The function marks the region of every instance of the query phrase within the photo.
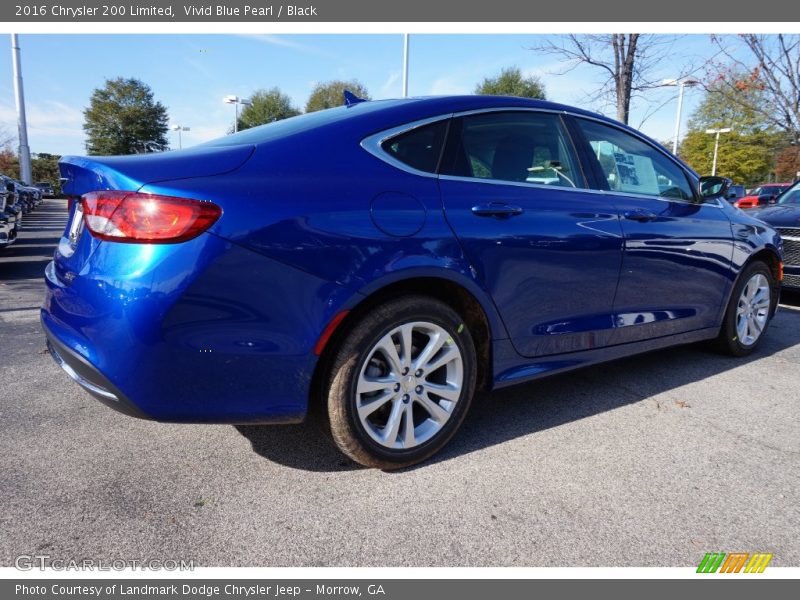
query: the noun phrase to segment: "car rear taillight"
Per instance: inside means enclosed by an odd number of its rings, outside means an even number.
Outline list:
[[[93,192],[84,195],[81,200],[86,226],[93,236],[104,240],[134,243],[176,243],[192,239],[208,229],[220,216],[222,212],[220,207],[210,202],[184,198],[142,193],[109,190]]]

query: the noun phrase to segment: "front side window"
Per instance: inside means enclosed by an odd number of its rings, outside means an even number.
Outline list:
[[[395,159],[414,169],[430,173],[435,173],[437,168],[447,129],[447,119],[418,127],[383,142],[382,147],[385,152]]]
[[[454,132],[449,141],[441,169],[442,174],[463,177],[566,187],[586,187],[575,154],[558,115],[549,113],[523,112],[494,112],[463,117],[454,124]]]
[[[619,129],[595,121],[576,119],[588,141],[611,191],[687,200],[692,200],[694,196],[684,171],[671,160],[655,148],[641,140]]]

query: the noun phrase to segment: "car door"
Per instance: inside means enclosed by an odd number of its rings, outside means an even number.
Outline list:
[[[448,140],[440,166],[440,188],[446,216],[478,278],[492,296],[517,351],[528,358],[602,347],[609,343],[613,326],[612,307],[620,270],[623,240],[618,214],[603,195],[590,192],[574,148],[560,115],[552,112],[524,111],[493,111],[455,117],[451,122]]]
[[[574,118],[592,151],[584,154],[591,161],[601,187],[618,208],[625,238],[623,264],[614,306],[618,328],[612,343],[623,343],[717,326],[721,305],[730,287],[730,269],[733,247],[731,225],[718,200],[704,202],[696,195],[695,184],[678,162],[657,147],[630,132],[596,120]]]

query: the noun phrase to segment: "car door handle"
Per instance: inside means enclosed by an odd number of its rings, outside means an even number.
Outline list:
[[[646,210],[640,209],[635,209],[637,210],[628,211],[622,214],[625,219],[641,222],[647,222],[655,220],[658,218],[658,215],[652,212]]]
[[[523,209],[519,206],[496,202],[489,203],[473,206],[471,210],[474,215],[484,217],[488,216],[501,218],[505,218],[513,216],[517,216],[523,213]]]

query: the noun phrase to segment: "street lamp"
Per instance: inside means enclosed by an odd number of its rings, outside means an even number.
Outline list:
[[[712,176],[716,175],[716,170],[719,144],[720,134],[724,133],[728,133],[732,131],[732,128],[719,128],[715,129],[707,129],[705,133],[711,135],[715,135],[715,141],[711,174]]]
[[[403,69],[403,79],[402,94],[403,98],[408,97],[408,77],[409,55],[409,34],[405,33],[404,36]]]
[[[235,95],[228,95],[223,98],[223,102],[227,104],[233,104],[235,107],[234,133],[238,132],[238,113],[240,105],[244,106],[252,104],[250,103],[252,102],[248,99],[241,98]]]
[[[182,147],[182,132],[185,131],[191,131],[190,127],[186,127],[179,125],[173,125],[171,128],[172,131],[178,131],[179,149],[183,148]]]
[[[662,86],[677,86],[679,89],[677,113],[672,153],[677,156],[677,154],[680,133],[684,88],[687,87],[692,87],[701,83],[698,79],[687,77],[679,79],[666,79],[662,81]]]

